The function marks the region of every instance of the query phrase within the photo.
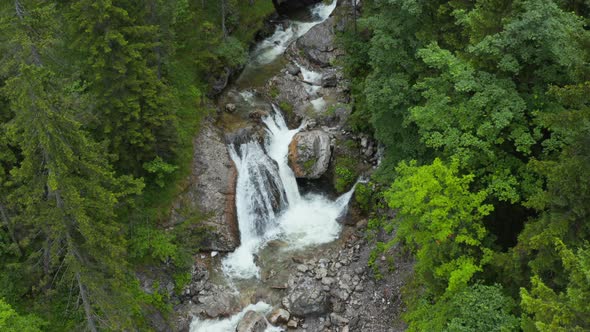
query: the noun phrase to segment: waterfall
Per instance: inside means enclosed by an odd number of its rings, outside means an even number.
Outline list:
[[[273,307],[263,302],[259,302],[257,303],[248,305],[240,312],[226,319],[208,320],[203,320],[196,318],[191,322],[190,331],[217,332],[233,332],[241,319],[248,311],[254,311],[264,315],[270,312]],[[281,332],[283,329],[269,325],[265,330],[265,332]]]
[[[248,66],[255,67],[265,65],[274,61],[285,52],[290,43],[303,35],[316,25],[322,23],[329,17],[336,7],[337,0],[333,0],[331,4],[327,5],[323,3],[316,4],[310,9],[311,17],[311,22],[301,22],[297,21],[287,22],[286,25],[278,25],[274,33],[269,37],[260,42],[252,52]]]
[[[347,206],[354,189],[344,194],[334,202],[322,195],[312,194],[301,197],[294,173],[288,165],[288,148],[293,137],[301,128],[289,130],[279,109],[273,105],[274,113],[262,119],[266,127],[267,135],[264,147],[259,143],[254,141],[242,144],[238,147],[229,145],[230,154],[238,170],[238,177],[236,191],[236,203],[238,223],[240,230],[241,246],[224,259],[222,265],[225,274],[232,278],[245,279],[259,277],[259,270],[255,262],[255,255],[269,240],[280,239],[289,244],[290,248],[298,248],[330,242],[337,238],[341,228],[337,220]]]

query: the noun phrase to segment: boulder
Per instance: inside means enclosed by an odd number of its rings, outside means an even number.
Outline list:
[[[215,74],[209,78],[209,83],[210,89],[208,92],[208,97],[214,97],[220,94],[225,88],[228,84],[230,78],[233,72],[232,68],[224,67],[222,71]]]
[[[293,315],[301,317],[310,316],[318,316],[324,314],[328,311],[328,296],[324,291],[321,282],[313,278],[303,276],[305,277],[291,278],[289,280],[288,293],[283,302],[287,307],[287,308]]]
[[[236,328],[236,332],[264,332],[268,325],[263,315],[255,311],[249,310],[251,311],[246,312],[239,322]]]
[[[321,130],[312,130],[314,131],[298,132],[293,138],[289,146],[289,163],[294,172],[296,177],[310,179],[318,179],[325,173],[328,168],[331,156],[330,137],[327,133]]]
[[[270,323],[274,325],[287,323],[288,322],[290,317],[290,313],[286,310],[281,308],[275,308],[272,312],[268,314],[267,318]]]
[[[300,67],[291,63],[286,66],[287,73],[294,76],[298,75],[301,71]]]
[[[225,105],[225,110],[230,113],[234,113],[237,109],[236,105],[232,103],[229,103]]]
[[[236,304],[237,302],[235,298],[229,294],[225,292],[220,291],[218,292],[213,292],[210,294],[198,297],[199,307],[207,316],[211,318],[224,317],[228,317],[236,311],[237,306]]]
[[[308,60],[322,67],[327,67],[331,65],[336,56],[335,52],[334,31],[334,27],[333,29],[334,22],[333,18],[330,18],[325,21],[315,26],[311,29],[303,36],[297,40],[296,45],[304,53]]]
[[[338,78],[335,72],[329,72],[323,75],[321,83],[322,87],[336,87],[338,83]]]
[[[167,226],[172,227],[192,218],[206,216],[200,225],[211,229],[208,235],[200,245],[201,250],[223,251],[221,252],[233,251],[240,244],[235,204],[235,194],[237,175],[236,167],[231,159],[221,132],[210,123],[205,123],[199,134],[194,139],[193,143],[194,149],[191,175],[186,182],[186,186],[184,190],[174,202]]]

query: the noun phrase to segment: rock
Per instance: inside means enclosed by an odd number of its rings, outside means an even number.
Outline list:
[[[234,113],[237,109],[236,105],[232,103],[229,103],[225,105],[225,110],[230,113]]]
[[[298,324],[298,322],[294,320],[290,320],[289,322],[288,320],[287,327],[293,329],[297,328]]]
[[[210,123],[205,123],[200,132],[194,139],[194,149],[191,175],[186,183],[187,187],[174,203],[167,226],[172,227],[181,223],[185,220],[198,216],[207,216],[199,226],[204,226],[210,229],[209,234],[199,246],[201,250],[207,250],[225,252],[234,250],[239,244],[239,232],[237,223],[235,201],[235,192],[237,176],[237,170],[229,155],[226,145],[221,133]]]
[[[311,29],[303,36],[296,41],[296,46],[303,51],[307,58],[312,62],[322,67],[326,67],[330,66],[336,56],[335,52],[334,39],[333,18],[330,18],[322,23],[315,26]]]
[[[289,146],[289,163],[292,168],[297,178],[318,179],[325,173],[328,168],[331,156],[330,141],[330,135],[321,130],[312,130],[314,131],[301,132],[297,133],[293,138]]]
[[[218,95],[224,90],[228,83],[229,79],[232,74],[232,69],[225,67],[222,72],[220,72],[213,76],[209,78],[209,83],[210,89],[208,93],[208,97],[213,97]]]
[[[227,317],[235,311],[235,299],[230,295],[222,291],[208,295],[204,296],[199,296],[198,300],[204,309],[206,315],[211,318],[223,317]]]
[[[326,88],[329,87],[336,87],[338,83],[338,79],[336,74],[333,72],[329,72],[322,76],[321,86]]]
[[[278,12],[281,14],[287,13],[297,9],[300,9],[305,7],[316,3],[321,2],[321,0],[273,0],[273,3]]]
[[[290,317],[290,313],[286,310],[281,308],[275,308],[267,317],[268,321],[272,324],[274,325],[286,323],[288,322]]]
[[[251,310],[246,312],[238,324],[236,328],[236,332],[264,332],[268,324],[267,323],[263,315],[257,312]]]
[[[259,125],[255,125],[242,128],[230,133],[225,136],[227,143],[232,144],[236,147],[248,142],[252,141],[256,141],[262,144],[264,142],[265,134],[265,130],[263,126]]]
[[[294,315],[302,317],[310,315],[311,316],[317,316],[326,313],[328,308],[328,299],[326,293],[323,291],[321,283],[312,278],[306,277],[295,279],[290,278],[288,292],[285,302],[289,311]]]
[[[308,267],[306,265],[300,264],[302,265],[298,265],[297,268],[298,271],[304,273],[308,271]]]
[[[349,323],[349,320],[335,313],[331,313],[330,316],[330,320],[332,324],[340,326],[343,326]]]
[[[299,67],[296,65],[289,63],[286,67],[287,72],[291,75],[295,76],[299,74],[301,71],[300,67]]]
[[[295,127],[299,124],[294,122],[296,122],[296,116],[300,118],[304,116],[306,111],[309,106],[309,94],[307,90],[307,84],[298,79],[294,76],[287,74],[282,74],[272,78],[268,84],[265,87],[266,94],[270,96],[277,105],[281,106],[283,113],[286,117],[287,123]],[[283,105],[288,105],[289,109],[284,109]]]
[[[270,114],[266,111],[262,110],[255,110],[249,113],[249,118],[255,121],[256,122],[261,122],[262,120],[262,118],[266,117]]]

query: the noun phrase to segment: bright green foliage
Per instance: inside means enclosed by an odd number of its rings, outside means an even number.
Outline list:
[[[7,332],[38,332],[42,331],[44,323],[41,319],[32,315],[23,316],[18,314],[9,304],[4,301],[5,300],[0,299],[0,330]]]
[[[448,305],[450,309],[447,317],[452,317],[448,323],[444,331],[449,332],[476,332],[481,331],[498,332],[519,331],[519,320],[511,312],[515,306],[514,300],[502,293],[502,289],[499,285],[489,286],[476,284],[455,295],[450,300]]]
[[[144,163],[143,168],[149,173],[154,174],[156,178],[154,182],[160,187],[164,187],[165,183],[164,180],[166,176],[172,173],[178,169],[178,166],[172,165],[165,162],[158,156],[153,160],[147,163]]]
[[[363,3],[364,16],[360,22],[358,35],[348,31],[341,40],[350,53],[343,63],[351,80],[355,105],[351,123],[354,128],[373,133],[387,147],[381,165],[373,179],[384,185],[394,184],[385,197],[391,207],[400,210],[397,219],[380,225],[387,231],[397,231],[397,239],[415,250],[417,276],[410,295],[405,297],[410,309],[407,318],[411,330],[442,330],[450,316],[461,314],[447,309],[452,297],[474,281],[490,284],[500,283],[515,300],[520,300],[518,289],[522,288],[523,328],[527,330],[588,329],[585,321],[565,315],[588,316],[576,300],[582,292],[578,284],[579,275],[564,267],[563,249],[555,250],[556,240],[573,252],[585,252],[585,244],[590,236],[590,181],[590,96],[590,66],[589,2],[582,1],[541,0],[372,0]],[[458,316],[451,330],[471,326],[476,330],[491,330],[487,327],[473,325]],[[381,252],[394,244],[377,244]],[[460,231],[469,236],[457,238]]]
[[[434,43],[427,48],[420,50],[418,54],[428,66],[440,72],[439,76],[427,77],[415,85],[421,91],[425,101],[423,105],[410,108],[409,120],[418,125],[422,141],[429,147],[439,150],[445,156],[458,159],[462,168],[477,170],[477,180],[487,182],[493,194],[502,200],[519,201],[520,191],[515,188],[519,183],[517,176],[522,176],[524,164],[518,157],[531,154],[531,147],[539,138],[540,132],[531,132],[525,111],[526,103],[519,95],[512,80],[498,78],[485,72],[478,72],[466,61],[461,60]]]
[[[454,161],[449,165],[443,164],[438,158],[431,165],[417,166],[415,162],[409,164],[401,163],[397,170],[399,177],[384,195],[391,208],[399,209],[399,221],[395,241],[401,241],[415,250],[417,259],[416,272],[423,279],[428,290],[436,293],[445,289],[452,292],[465,287],[476,272],[481,271],[487,259],[486,254],[487,250],[482,244],[487,232],[481,220],[492,211],[493,206],[483,203],[487,196],[486,191],[470,192],[469,185],[473,180],[473,175],[458,176],[458,162]]]
[[[521,289],[522,304],[521,305],[538,330],[543,332],[554,331],[586,331],[590,329],[590,273],[590,248],[579,249],[575,252],[565,246],[560,240],[556,240],[556,249],[561,259],[569,281],[565,289],[561,291],[553,289],[547,285],[539,275],[534,275],[531,280],[532,286],[530,291],[524,288]]]

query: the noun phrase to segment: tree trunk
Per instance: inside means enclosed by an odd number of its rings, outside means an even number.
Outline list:
[[[85,286],[83,284],[79,273],[76,273],[76,279],[79,287],[80,295],[81,296],[87,322],[88,328],[91,332],[96,332],[98,331],[95,323],[87,293],[86,292]]]
[[[221,12],[222,28],[224,39],[227,38],[228,32],[227,34],[226,23],[226,0],[221,0]]]

